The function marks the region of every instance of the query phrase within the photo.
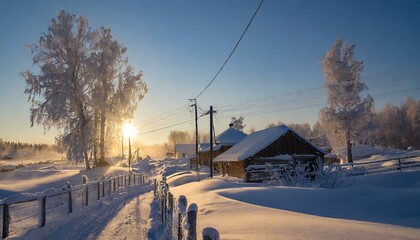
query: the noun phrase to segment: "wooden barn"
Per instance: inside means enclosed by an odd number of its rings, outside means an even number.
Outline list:
[[[216,164],[223,174],[240,178],[247,179],[247,168],[251,166],[259,166],[267,164],[283,164],[292,162],[306,163],[315,162],[317,158],[323,159],[326,152],[322,149],[314,145],[308,140],[301,136],[292,129],[284,125],[274,127],[255,132],[249,135],[241,141],[225,152],[216,157],[213,161]]]
[[[246,137],[248,135],[240,131],[235,129],[232,124],[230,124],[228,129],[227,129],[215,137],[216,143],[213,147],[213,159],[226,151]],[[210,144],[202,144],[199,150],[199,157],[200,165],[203,165],[210,166]]]

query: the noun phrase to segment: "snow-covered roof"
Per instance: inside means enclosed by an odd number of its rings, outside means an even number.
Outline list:
[[[210,145],[209,143],[207,148],[205,148],[199,149],[199,152],[210,152]],[[220,150],[220,149],[222,145],[220,144],[215,145],[213,147],[213,151],[216,151]]]
[[[267,147],[276,140],[285,134],[289,131],[293,132],[295,134],[322,153],[325,153],[325,151],[310,143],[309,141],[302,137],[293,130],[285,125],[280,125],[280,126],[269,128],[259,131],[253,133],[249,135],[241,141],[225,152],[217,157],[213,160],[214,162],[229,161],[241,161],[246,159],[256,154],[263,149]]]
[[[216,140],[220,145],[225,146],[232,146],[239,142],[247,136],[248,135],[232,127],[230,127],[224,131],[217,136],[216,135]]]
[[[191,152],[195,152],[195,144],[176,144],[175,146],[175,150],[178,152],[188,153]]]

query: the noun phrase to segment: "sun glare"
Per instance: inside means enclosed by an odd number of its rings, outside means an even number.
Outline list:
[[[126,123],[123,127],[123,135],[126,137],[132,137],[136,134],[136,130],[133,124],[129,123]]]

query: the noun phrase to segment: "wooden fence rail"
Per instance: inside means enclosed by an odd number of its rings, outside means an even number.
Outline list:
[[[110,195],[119,190],[134,185],[142,185],[146,183],[146,176],[144,173],[136,174],[132,173],[128,175],[109,176],[95,181],[88,182],[87,177],[83,175],[83,184],[74,186],[69,183],[63,188],[52,193],[42,194],[41,195],[17,200],[9,199],[5,199],[0,202],[0,216],[2,228],[2,238],[7,238],[14,229],[24,229],[38,227],[44,227],[48,222],[60,217],[64,214],[69,214],[73,212],[75,207],[84,208],[106,196],[106,194]],[[105,189],[108,189],[107,193]]]
[[[160,181],[154,179],[154,190],[155,198],[158,199],[161,213],[161,224],[163,227],[164,239],[193,240],[197,240],[197,216],[198,208],[195,203],[187,204],[188,202],[186,197],[182,195],[178,197],[177,208],[174,207],[174,199],[173,194],[169,191],[169,187],[164,176]],[[213,228],[205,228],[203,231],[203,239],[210,240],[219,240],[220,236],[217,230]],[[174,220],[176,221],[174,226]]]
[[[345,167],[349,167],[352,171],[352,175],[360,175],[380,173],[395,171],[400,171],[417,168],[420,168],[420,161],[413,158],[419,158],[420,156],[406,156],[408,157],[403,157],[388,159],[369,161],[363,161],[357,162],[350,164],[343,164],[339,166]]]

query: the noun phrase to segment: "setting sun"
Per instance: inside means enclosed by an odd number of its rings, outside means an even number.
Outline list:
[[[135,126],[131,123],[126,123],[123,127],[123,135],[126,137],[132,137],[136,135],[136,130]]]

